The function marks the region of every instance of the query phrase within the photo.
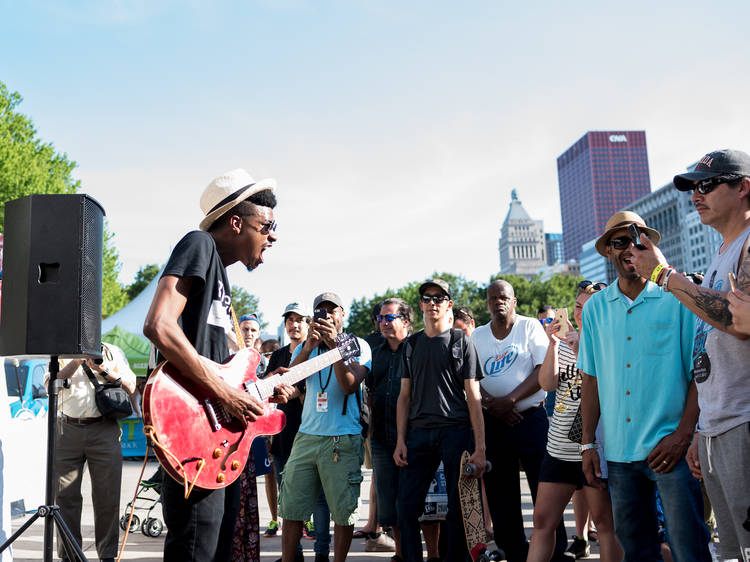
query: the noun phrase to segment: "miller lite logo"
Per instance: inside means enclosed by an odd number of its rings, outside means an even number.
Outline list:
[[[518,348],[514,343],[504,350],[501,354],[489,357],[485,362],[483,366],[483,369],[486,376],[498,376],[503,374],[503,372],[509,370],[510,368],[518,357]]]
[[[705,155],[700,161],[696,167],[697,168],[711,168],[714,158],[709,155]]]

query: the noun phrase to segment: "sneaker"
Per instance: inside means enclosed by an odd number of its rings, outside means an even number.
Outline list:
[[[279,531],[280,527],[278,521],[272,520],[268,523],[268,528],[264,531],[263,536],[266,537],[273,537],[277,535]]]
[[[309,540],[315,540],[316,536],[314,529],[314,525],[312,521],[306,521],[303,525],[302,533],[302,537]]]
[[[365,552],[395,552],[395,540],[384,533],[378,533],[367,538],[365,542]]]
[[[590,552],[590,547],[588,543],[584,538],[573,535],[571,544],[565,552],[573,555],[576,559],[585,558],[589,556]]]

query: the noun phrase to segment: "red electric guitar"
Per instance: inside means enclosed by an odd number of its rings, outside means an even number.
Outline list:
[[[269,401],[275,387],[281,384],[293,385],[320,370],[342,359],[346,361],[361,354],[356,336],[341,334],[336,348],[319,355],[292,368],[288,372],[260,379],[255,375],[261,356],[253,349],[241,349],[227,363],[217,366],[219,376],[231,386],[249,393],[264,403],[264,414],[243,428],[241,423],[227,414],[219,403],[205,393],[167,361],[161,363],[150,376],[143,395],[144,431],[154,440],[157,459],[168,474],[177,481],[186,484],[186,498],[194,486],[205,489],[217,489],[227,486],[237,479],[245,466],[253,439],[260,435],[273,435],[279,433],[285,425],[285,414]]]

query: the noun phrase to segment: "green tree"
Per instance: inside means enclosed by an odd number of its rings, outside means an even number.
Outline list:
[[[122,266],[119,260],[119,256],[113,242],[114,235],[108,229],[105,224],[104,235],[103,260],[102,291],[102,317],[105,318],[113,314],[126,305],[129,300],[123,286],[118,282],[118,277]]]
[[[140,294],[151,282],[159,272],[160,268],[157,264],[150,264],[143,266],[138,270],[132,283],[125,288],[128,302],[132,300]]]
[[[257,315],[261,323],[261,328],[265,328],[268,324],[263,321],[263,315],[258,310],[259,306],[259,302],[258,298],[251,294],[245,289],[235,285],[232,286],[232,303],[238,320],[242,315],[253,313]]]
[[[4,204],[8,201],[24,196],[38,193],[55,194],[76,193],[80,186],[80,181],[73,179],[71,174],[76,165],[74,161],[69,160],[66,154],[58,154],[51,143],[45,143],[36,137],[37,133],[30,118],[15,110],[22,101],[22,96],[17,92],[9,92],[5,84],[0,81],[0,229],[4,223]]]

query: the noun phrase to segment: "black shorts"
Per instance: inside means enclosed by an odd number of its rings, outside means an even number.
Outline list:
[[[581,461],[566,461],[555,458],[545,451],[540,470],[539,482],[549,482],[562,483],[574,485],[577,489],[581,489],[587,482],[583,473]]]

